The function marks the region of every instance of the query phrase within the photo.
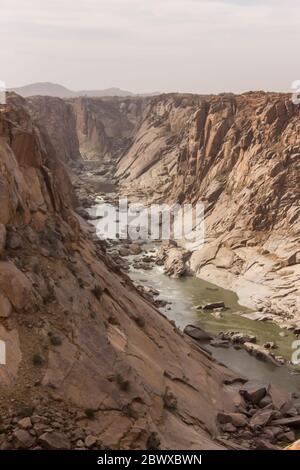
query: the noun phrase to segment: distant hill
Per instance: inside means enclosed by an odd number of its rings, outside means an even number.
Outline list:
[[[117,88],[110,88],[102,90],[89,90],[73,91],[61,85],[48,82],[42,82],[40,83],[35,83],[27,85],[20,87],[13,88],[9,91],[13,91],[25,98],[31,96],[39,95],[42,96],[49,96],[63,98],[70,98],[82,96],[96,97],[115,96],[123,97],[130,96],[137,96],[134,93],[124,90]],[[153,96],[160,93],[153,93],[149,94],[144,94],[140,96]]]

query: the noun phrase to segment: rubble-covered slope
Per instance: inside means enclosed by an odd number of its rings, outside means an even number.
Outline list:
[[[122,448],[164,448],[181,449],[223,448],[223,444],[212,439],[217,435],[216,414],[219,410],[232,410],[242,399],[233,387],[224,384],[232,381],[233,375],[200,350],[196,343],[181,333],[136,291],[129,279],[105,252],[102,242],[96,242],[85,224],[73,210],[74,199],[68,177],[46,136],[41,135],[27,114],[25,100],[11,95],[7,105],[0,110],[0,337],[7,347],[7,365],[0,365],[0,443],[2,448],[68,448],[85,447]]]

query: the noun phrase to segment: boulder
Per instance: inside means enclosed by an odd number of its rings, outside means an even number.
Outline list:
[[[256,357],[257,358],[270,363],[277,366],[280,366],[281,364],[272,354],[269,350],[264,349],[262,346],[248,342],[245,342],[243,346],[247,351],[250,354]]]
[[[251,382],[247,382],[239,391],[239,393],[243,396],[245,400],[251,403],[256,405],[257,404],[261,401],[261,399],[265,397],[267,391],[265,386]]]
[[[212,336],[208,333],[199,327],[198,327],[191,325],[187,325],[184,329],[184,333],[196,340],[199,341],[207,340],[211,340],[212,338]]]
[[[82,207],[78,207],[77,209],[76,207],[76,213],[81,217],[86,220],[89,220],[90,218],[90,216],[88,212]]]
[[[260,409],[253,415],[251,419],[249,424],[251,429],[255,430],[261,428],[265,426],[269,423],[271,419],[273,414],[273,410],[271,409]]]
[[[300,416],[296,416],[298,417],[280,418],[273,421],[272,420],[272,425],[278,426],[282,426],[297,427],[297,428],[300,427]]]
[[[43,434],[39,437],[39,444],[44,448],[50,450],[70,450],[71,446],[69,441],[67,437],[62,433],[53,431],[54,432],[47,432]]]
[[[31,306],[33,301],[32,296],[32,287],[31,283],[24,273],[17,268],[14,264],[10,262],[2,261],[0,264],[0,288],[5,295],[16,309],[27,309]]]
[[[123,257],[129,256],[130,254],[130,250],[126,248],[122,247],[119,250],[119,255]]]
[[[168,251],[167,256],[164,262],[165,272],[168,275],[172,277],[179,278],[187,274],[188,270],[187,262],[190,257],[191,253],[182,248],[173,248]]]
[[[268,395],[269,395],[275,409],[280,410],[285,406],[290,403],[291,397],[291,395],[286,391],[282,389],[277,388],[274,384],[270,384],[267,391]]]
[[[230,432],[228,433],[236,432],[237,430],[237,429],[234,425],[230,423],[227,423],[223,425],[222,424],[221,428],[223,432]]]
[[[292,431],[289,431],[284,433],[278,434],[277,438],[278,440],[283,442],[292,443],[294,442],[296,438],[295,436],[295,432],[291,430]]]
[[[223,340],[227,340],[235,344],[256,343],[256,337],[252,335],[248,335],[241,332],[232,331],[229,331],[225,332],[220,332],[218,336],[218,338],[222,339]]]
[[[7,236],[6,245],[8,249],[10,249],[14,250],[19,249],[22,245],[22,239],[20,235],[17,232],[13,231],[8,231]]]
[[[192,271],[196,272],[202,267],[214,259],[215,259],[220,247],[220,242],[216,240],[204,246],[199,250],[194,251],[191,257],[191,267]]]
[[[215,302],[206,304],[201,307],[204,310],[210,310],[219,309],[217,308],[225,309],[225,303],[222,301],[218,301],[220,302]]]
[[[18,420],[18,425],[21,429],[25,429],[26,430],[31,428],[32,427],[32,423],[30,417],[26,417],[24,418],[19,421]]]
[[[248,421],[247,417],[244,414],[240,413],[231,413],[219,412],[217,415],[217,420],[220,424],[224,425],[229,423],[236,427],[244,427],[247,425]]]
[[[129,248],[130,252],[130,254],[134,255],[138,255],[142,253],[142,249],[140,245],[135,243],[132,243]]]
[[[14,431],[13,436],[14,447],[18,449],[28,449],[32,447],[35,443],[36,442],[34,437],[25,430],[21,429],[18,429]]]
[[[270,397],[266,395],[266,396],[259,401],[259,404],[260,408],[264,408],[269,405],[272,404],[272,401]]]
[[[255,446],[257,450],[281,450],[280,447],[276,446],[272,444],[268,441],[264,439],[259,438],[255,440]]]
[[[91,448],[97,443],[97,439],[96,437],[92,435],[88,435],[85,439],[85,442],[84,443],[87,448]]]
[[[8,318],[10,315],[12,311],[12,307],[11,304],[7,298],[0,293],[0,318]]]
[[[243,313],[241,316],[248,319],[255,321],[272,321],[272,316],[261,312],[252,312],[248,313]]]

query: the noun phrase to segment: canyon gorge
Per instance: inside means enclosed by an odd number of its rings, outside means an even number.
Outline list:
[[[0,444],[2,449],[76,449],[274,449],[296,439],[293,429],[300,424],[300,383],[296,370],[293,392],[269,383],[261,385],[230,369],[215,358],[202,342],[206,332],[199,327],[181,328],[161,306],[153,289],[139,284],[140,266],[147,273],[147,262],[161,265],[171,278],[198,279],[207,282],[207,290],[215,290],[210,284],[235,292],[249,319],[263,330],[269,323],[296,340],[300,332],[299,288],[300,284],[299,213],[300,111],[287,94],[250,92],[241,95],[225,94],[216,95],[164,94],[155,96],[103,97],[66,97],[34,96],[23,98],[13,93],[8,94],[7,104],[0,108],[0,338],[7,346],[7,364],[0,366]],[[205,211],[205,244],[191,252],[183,241],[165,243],[145,254],[141,246],[127,242],[119,246],[97,238],[89,211],[101,198],[114,204],[119,196],[145,203],[203,203]],[[244,343],[259,357],[269,348],[253,344],[251,338],[234,340],[227,337],[220,340]],[[128,262],[138,264],[137,277],[133,280]],[[212,313],[225,317],[220,301]],[[267,356],[276,362],[275,353]]]

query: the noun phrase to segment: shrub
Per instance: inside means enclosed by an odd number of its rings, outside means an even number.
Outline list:
[[[94,420],[95,418],[95,414],[94,410],[90,409],[86,409],[85,412],[86,417],[91,420]]]
[[[122,375],[118,373],[116,376],[116,382],[121,390],[126,391],[129,389],[129,385],[130,385],[128,380],[124,379]]]
[[[99,300],[101,299],[103,293],[103,289],[98,285],[94,287],[92,291],[96,298]]]
[[[159,437],[157,433],[152,431],[148,438],[146,444],[146,449],[149,450],[158,450],[160,446],[161,442]]]
[[[62,345],[62,341],[61,337],[55,334],[51,333],[49,333],[50,341],[50,343],[54,346],[60,346]]]
[[[137,325],[141,328],[142,328],[145,326],[145,322],[146,323],[144,318],[140,316],[136,316],[134,319]]]
[[[43,365],[45,361],[44,362],[44,358],[39,354],[38,353],[34,354],[34,355],[32,359],[32,363],[33,361],[34,366],[39,366],[39,367]]]

